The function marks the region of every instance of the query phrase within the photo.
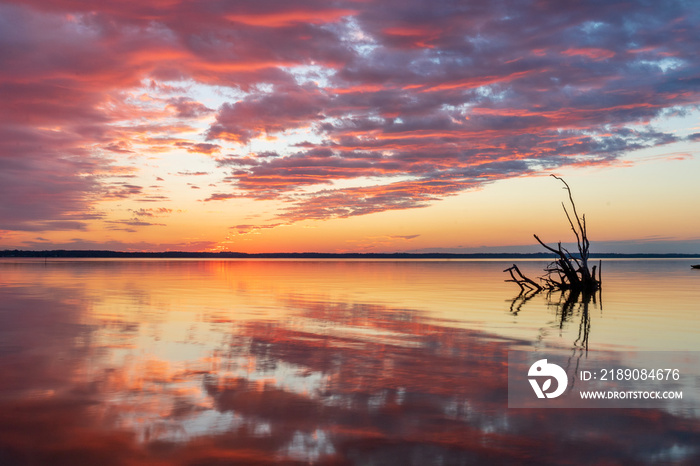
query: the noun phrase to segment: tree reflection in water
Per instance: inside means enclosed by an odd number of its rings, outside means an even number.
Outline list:
[[[573,322],[578,318],[579,326],[577,338],[572,343],[573,350],[589,351],[589,337],[591,326],[590,308],[602,310],[602,291],[593,292],[589,293],[575,290],[551,291],[544,291],[528,289],[522,289],[518,295],[511,301],[509,309],[512,314],[517,315],[522,311],[524,306],[534,298],[544,296],[546,306],[554,309],[556,320],[555,325],[560,329]]]

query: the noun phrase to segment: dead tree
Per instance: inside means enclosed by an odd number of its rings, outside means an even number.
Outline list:
[[[576,238],[578,254],[573,254],[558,242],[556,248],[545,244],[535,233],[534,237],[539,244],[556,255],[556,259],[545,268],[546,275],[540,278],[542,286],[523,275],[516,265],[504,270],[510,273],[512,279],[507,281],[516,282],[521,288],[521,293],[526,289],[539,291],[544,290],[571,290],[575,292],[587,294],[597,291],[601,285],[600,271],[601,263],[589,269],[589,250],[590,244],[587,234],[585,214],[579,217],[569,185],[561,177],[550,175],[563,183],[568,193],[568,197],[571,204],[571,214],[565,204],[561,203],[570,226]]]

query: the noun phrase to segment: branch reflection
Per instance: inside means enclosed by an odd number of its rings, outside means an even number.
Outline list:
[[[509,312],[516,316],[520,313],[525,305],[537,296],[544,296],[546,306],[553,309],[556,317],[555,326],[561,330],[578,319],[578,334],[571,345],[573,350],[589,351],[589,338],[591,327],[591,321],[590,310],[595,309],[602,311],[602,291],[588,293],[576,290],[548,291],[521,289],[520,293],[510,302]]]

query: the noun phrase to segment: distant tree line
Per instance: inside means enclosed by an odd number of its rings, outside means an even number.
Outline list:
[[[338,259],[440,259],[551,259],[557,257],[553,254],[548,252],[528,253],[364,253],[316,253],[312,252],[290,253],[252,253],[230,252],[186,252],[182,251],[150,252],[146,251],[136,252],[101,250],[15,250],[0,250],[0,257],[55,258],[214,258],[269,258]],[[700,258],[700,254],[641,254],[591,253],[589,258]]]

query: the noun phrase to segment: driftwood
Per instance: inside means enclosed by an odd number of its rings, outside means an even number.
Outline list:
[[[571,204],[571,213],[567,209],[566,204],[562,203],[565,214],[571,228],[576,238],[578,254],[571,254],[559,241],[556,248],[545,244],[535,233],[534,237],[539,244],[556,255],[556,259],[545,268],[546,275],[540,278],[541,285],[522,274],[515,264],[503,272],[510,272],[511,279],[507,282],[514,282],[520,286],[521,293],[530,292],[536,293],[543,290],[569,290],[579,293],[593,293],[601,288],[601,262],[589,269],[589,251],[590,243],[588,239],[585,215],[579,217],[569,185],[561,177],[550,175],[563,183],[568,193],[568,197]]]
[[[514,282],[520,286],[521,292],[526,293],[533,291],[542,291],[543,287],[537,283],[523,275],[515,263],[510,268],[503,270],[509,272],[512,278],[511,280],[505,280],[508,282]]]
[[[576,239],[577,253],[572,253],[559,243],[554,247],[543,242],[538,235],[533,235],[537,242],[547,250],[555,254],[555,259],[544,268],[545,275],[539,278],[539,282],[531,279],[522,273],[516,264],[504,270],[510,274],[510,278],[505,281],[516,283],[520,288],[520,293],[511,303],[510,312],[517,315],[525,303],[545,290],[548,304],[557,308],[557,319],[559,328],[563,328],[566,322],[570,322],[576,314],[580,319],[578,336],[573,344],[573,349],[581,351],[579,358],[588,350],[588,341],[591,325],[589,310],[589,303],[596,304],[596,295],[601,289],[601,261],[589,268],[589,252],[590,244],[587,231],[585,215],[579,216],[573,199],[570,187],[562,178],[552,175],[556,179],[562,182],[568,194],[570,205],[569,210],[563,202],[562,205],[567,219]]]

